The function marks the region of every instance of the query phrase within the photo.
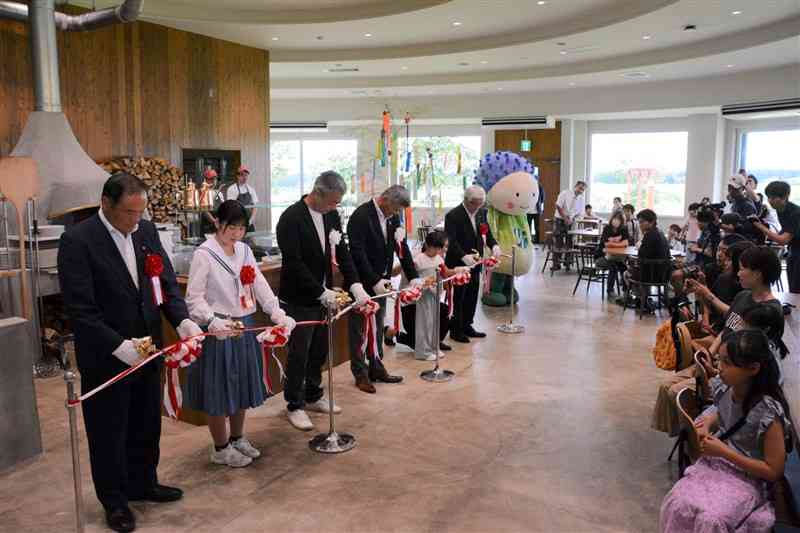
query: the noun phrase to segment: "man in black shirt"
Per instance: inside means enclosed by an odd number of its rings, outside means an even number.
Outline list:
[[[638,257],[640,262],[638,279],[643,282],[650,283],[665,280],[670,270],[670,266],[667,262],[663,267],[643,266],[641,261],[665,260],[669,261],[671,257],[669,245],[664,235],[657,226],[657,216],[655,212],[649,209],[644,209],[637,214],[639,228],[643,235],[642,242],[639,248]],[[637,279],[636,274],[632,273],[632,279]]]
[[[766,186],[765,193],[770,204],[777,212],[781,227],[780,233],[776,233],[760,221],[753,221],[753,226],[764,234],[766,238],[780,245],[788,245],[789,255],[787,262],[787,276],[791,293],[800,293],[800,207],[788,200],[791,190],[789,183],[778,181],[773,181]]]
[[[711,209],[705,208],[701,208],[697,216],[698,226],[702,232],[696,244],[689,247],[689,251],[696,254],[694,262],[697,266],[703,267],[714,262],[721,237],[720,232],[720,227],[716,224],[714,215]]]

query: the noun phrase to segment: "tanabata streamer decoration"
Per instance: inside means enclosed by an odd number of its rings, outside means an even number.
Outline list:
[[[182,403],[182,395],[179,377],[178,368],[183,368],[187,367],[193,363],[200,357],[201,349],[199,341],[193,340],[183,341],[177,343],[164,353],[164,361],[167,368],[166,373],[166,378],[164,383],[163,404],[165,411],[170,418],[177,419],[180,414]]]
[[[360,348],[365,357],[365,362],[369,363],[367,358],[371,357],[374,359],[379,358],[379,353],[377,341],[377,333],[376,314],[380,307],[378,303],[373,300],[369,300],[364,305],[354,308],[357,314],[361,315],[363,324],[362,335],[362,342]]]
[[[254,286],[256,275],[254,267],[250,265],[245,265],[241,268],[240,275],[240,302],[243,310],[249,309],[255,305]]]
[[[160,276],[163,272],[164,268],[162,256],[155,253],[148,253],[145,258],[144,269],[146,277],[150,279],[154,304],[157,306],[161,306],[164,301],[163,289],[160,283]]]
[[[331,261],[332,271],[334,271],[339,267],[338,263],[336,259],[336,249],[340,243],[342,236],[341,232],[335,230],[331,230],[329,234],[330,251],[331,257]]]
[[[394,318],[394,328],[396,332],[399,332],[400,326],[400,318],[401,314],[400,309],[401,305],[408,305],[417,301],[422,297],[422,289],[419,287],[412,287],[399,292],[396,297],[395,301]]]
[[[410,172],[411,162],[410,130],[411,116],[407,111],[404,118],[406,138],[405,151],[405,158],[404,171],[407,175]]]

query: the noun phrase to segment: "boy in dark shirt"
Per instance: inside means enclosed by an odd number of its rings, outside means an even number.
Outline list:
[[[769,203],[777,212],[781,227],[780,233],[776,233],[763,223],[753,218],[753,226],[764,234],[766,238],[779,244],[788,246],[789,254],[787,261],[787,274],[790,293],[800,293],[800,207],[788,200],[792,188],[788,183],[780,181],[773,181],[766,186],[765,193]]]
[[[655,212],[649,209],[644,209],[637,214],[639,228],[643,235],[641,245],[638,252],[638,256],[640,263],[638,279],[632,272],[632,279],[648,283],[665,281],[671,266],[667,264],[662,268],[654,268],[648,265],[642,268],[641,261],[662,260],[669,261],[671,257],[669,245],[664,235],[657,226],[657,216]]]

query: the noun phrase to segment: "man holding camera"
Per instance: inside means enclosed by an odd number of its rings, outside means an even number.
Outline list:
[[[728,187],[729,197],[731,201],[731,212],[740,216],[743,221],[741,226],[738,230],[742,235],[754,241],[761,241],[761,233],[753,225],[752,220],[758,220],[758,212],[754,202],[748,195],[747,191],[746,178],[739,174],[729,177]]]
[[[775,181],[768,184],[765,191],[769,204],[777,211],[781,229],[779,234],[772,230],[765,224],[756,218],[751,218],[752,225],[768,239],[780,245],[788,246],[789,254],[787,261],[787,276],[791,293],[800,293],[800,207],[788,200],[792,188],[788,183],[781,181]]]

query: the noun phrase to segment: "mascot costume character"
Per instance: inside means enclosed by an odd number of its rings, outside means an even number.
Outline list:
[[[484,287],[483,303],[490,306],[505,306],[511,303],[512,272],[511,259],[512,247],[516,247],[515,276],[525,275],[532,266],[533,255],[531,234],[526,215],[529,209],[538,203],[538,182],[534,176],[535,168],[530,162],[516,153],[505,151],[485,155],[481,160],[474,182],[486,190],[488,208],[487,219],[489,227],[502,250],[503,257],[492,273],[488,290]],[[518,295],[515,290],[514,301],[518,301]]]

